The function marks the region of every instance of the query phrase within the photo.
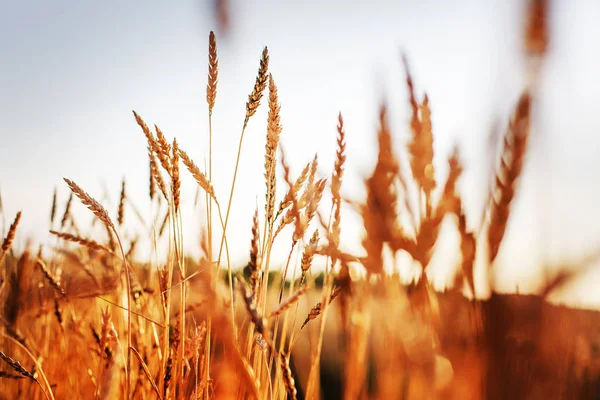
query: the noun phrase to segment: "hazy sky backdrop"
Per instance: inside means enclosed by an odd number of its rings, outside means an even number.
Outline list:
[[[348,163],[343,192],[350,198],[362,199],[361,179],[369,173],[375,159],[377,107],[386,98],[398,150],[408,137],[408,101],[400,53],[407,54],[419,96],[428,91],[432,112],[438,180],[446,177],[446,159],[453,144],[459,144],[465,166],[461,187],[471,226],[477,225],[487,190],[492,156],[486,148],[494,120],[505,122],[523,87],[525,67],[521,51],[521,0],[405,1],[231,1],[231,31],[227,37],[218,34],[219,84],[214,116],[214,184],[222,203],[226,204],[247,97],[253,86],[262,47],[268,45],[271,57],[270,69],[279,88],[283,129],[282,139],[295,175],[318,151],[321,176],[328,176],[334,161],[337,112],[342,111],[347,130]],[[151,125],[156,123],[171,140],[173,136],[201,167],[207,156],[207,108],[205,100],[208,32],[216,28],[210,1],[152,1],[56,2],[24,0],[5,3],[0,18],[0,187],[8,224],[18,209],[24,212],[17,245],[24,246],[26,237],[48,242],[48,219],[53,189],[58,186],[61,213],[69,191],[62,178],[68,176],[103,203],[114,217],[122,178],[126,178],[129,195],[145,217],[150,215],[146,144],[130,110],[135,110]],[[531,145],[511,223],[496,267],[498,288],[504,290],[535,291],[544,275],[600,248],[598,160],[600,117],[598,97],[599,34],[600,5],[599,1],[556,2],[551,13],[551,50],[542,71],[540,91],[534,110]],[[235,266],[247,262],[252,214],[257,204],[262,211],[264,196],[263,169],[267,111],[264,105],[248,124],[228,236]],[[184,172],[183,202],[186,249],[197,255],[202,213],[193,212],[195,185]],[[562,299],[587,306],[600,307],[600,275],[597,268],[582,275]],[[448,266],[456,262],[456,240],[451,223],[444,231],[447,238],[431,271],[438,286],[446,284]],[[344,209],[344,238],[347,249],[359,254],[360,224]],[[138,227],[133,211],[127,210],[124,236],[131,235]],[[85,229],[92,215],[78,203],[74,213]],[[283,236],[276,255],[276,263],[285,259],[290,238]]]

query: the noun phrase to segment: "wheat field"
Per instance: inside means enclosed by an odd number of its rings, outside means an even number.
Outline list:
[[[337,147],[334,165],[322,167],[317,156],[307,161],[300,173],[293,176],[282,141],[281,102],[276,82],[268,67],[271,55],[266,46],[260,55],[256,77],[242,113],[239,143],[230,151],[236,155],[229,193],[218,193],[213,185],[213,109],[219,105],[219,60],[216,34],[209,32],[206,94],[209,146],[204,169],[171,137],[134,110],[133,116],[146,140],[148,160],[148,197],[155,215],[148,219],[138,215],[146,228],[135,236],[123,234],[126,214],[135,212],[125,180],[121,181],[119,207],[114,216],[90,193],[69,178],[63,180],[71,196],[62,204],[55,191],[47,227],[53,239],[39,247],[31,243],[20,253],[11,248],[19,232],[20,214],[6,216],[13,221],[2,239],[0,254],[0,399],[338,399],[549,399],[600,398],[600,316],[594,312],[551,305],[545,299],[574,276],[565,271],[549,281],[537,295],[497,294],[489,272],[490,298],[479,298],[474,272],[476,256],[484,259],[487,272],[493,269],[503,241],[528,150],[532,110],[538,100],[537,82],[549,44],[548,1],[530,0],[523,31],[523,52],[529,62],[528,81],[506,122],[492,178],[483,217],[466,215],[458,185],[464,170],[459,147],[447,158],[448,174],[442,180],[435,170],[434,133],[430,116],[439,105],[431,104],[426,94],[416,92],[408,55],[402,59],[410,120],[408,145],[394,148],[387,103],[379,103],[376,165],[363,181],[366,197],[360,201],[348,199],[343,188],[346,165],[346,127],[342,113],[331,118]],[[246,266],[231,265],[227,235],[234,196],[245,196],[235,190],[247,125],[254,123],[258,107],[268,107],[264,160],[264,194],[252,218]],[[442,224],[449,222],[459,235],[460,260],[453,286],[444,292],[435,291],[427,275]],[[190,174],[206,200],[192,205],[205,216],[199,260],[184,253],[182,188],[182,175]],[[359,216],[364,230],[360,249],[350,252],[340,242],[345,212]],[[419,279],[408,281],[385,265],[401,253],[420,269]],[[92,226],[84,226],[71,212],[72,203],[80,201],[95,216]],[[275,241],[289,244],[285,266],[270,262]],[[151,237],[154,246],[148,255],[133,257],[139,237]],[[219,3],[219,18],[226,20],[224,1]],[[329,176],[322,176],[320,168],[330,168]],[[587,265],[595,254],[580,261]]]

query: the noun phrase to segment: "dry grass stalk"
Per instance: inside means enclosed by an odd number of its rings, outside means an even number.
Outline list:
[[[256,112],[260,104],[264,91],[267,86],[268,72],[269,56],[267,47],[265,47],[262,53],[260,65],[253,90],[249,96],[248,100],[246,104],[246,115],[244,125],[245,126],[249,120]]]
[[[16,372],[20,374],[24,377],[29,379],[35,382],[41,386],[40,382],[36,379],[34,375],[23,367],[20,362],[6,355],[4,352],[0,351],[0,357]]]
[[[184,164],[188,170],[194,178],[198,184],[205,192],[209,194],[212,199],[218,204],[214,188],[204,173],[202,173],[198,167],[188,155],[185,151],[179,149],[179,155]]]
[[[489,265],[492,265],[498,253],[505,232],[511,205],[516,189],[516,183],[521,173],[528,141],[531,106],[531,96],[526,92],[520,98],[512,120],[509,124],[504,140],[503,150],[500,159],[500,167],[496,174],[495,183],[491,196],[490,213],[490,219],[487,238],[489,251],[488,258]]]
[[[529,0],[529,5],[526,17],[526,29],[524,37],[524,44],[526,51],[533,55],[540,56],[544,55],[548,49],[549,37],[548,15],[549,7],[549,0]]]
[[[283,374],[283,378],[286,391],[292,400],[297,400],[297,390],[295,386],[295,381],[293,377],[289,362],[289,357],[284,353],[280,353],[280,363]]]
[[[218,73],[218,66],[217,47],[215,35],[212,30],[209,35],[209,55],[208,82],[207,86],[206,99],[208,104],[209,110],[211,114],[214,107],[217,93]]]
[[[309,170],[311,163],[307,163],[297,178],[292,184],[290,176],[290,170],[289,166],[285,163],[282,155],[282,164],[284,171],[284,179],[288,186],[288,190],[285,195],[281,202],[278,210],[276,216],[276,218],[280,216],[282,212],[290,206],[295,200],[297,196],[305,182],[308,176]],[[283,148],[282,151],[283,154]]]
[[[138,360],[141,366],[143,372],[146,377],[151,384],[152,387],[159,399],[163,399],[149,369],[146,363],[142,357],[137,350],[133,347],[129,350],[131,350]]]
[[[57,189],[55,188],[53,193],[53,197],[51,209],[50,217],[50,221],[51,227],[53,224],[56,216],[57,206]]]
[[[366,233],[362,240],[362,244],[367,253],[364,265],[368,272],[376,274],[382,272],[383,264],[381,253],[383,249],[383,244],[387,242],[391,244],[394,251],[404,248],[404,235],[397,221],[397,190],[395,184],[400,174],[399,163],[393,152],[391,134],[388,126],[386,106],[382,104],[379,115],[378,146],[378,159],[372,175],[366,180],[367,194],[367,201],[359,207]]]
[[[248,313],[250,315],[251,319],[255,326],[256,331],[265,337],[266,333],[267,320],[262,316],[261,316],[253,299],[252,293],[248,288],[244,281],[239,277],[237,278]]]
[[[268,314],[267,318],[269,319],[280,315],[293,306],[300,298],[303,295],[307,292],[310,287],[309,285],[305,285],[299,289],[291,296],[287,299],[282,302],[272,311]]]
[[[156,157],[152,150],[150,146],[148,146],[149,161],[150,175],[150,182],[151,180],[150,189],[150,195],[153,199],[153,182],[155,182],[166,201],[168,197],[166,186],[158,167],[156,160]]]
[[[313,258],[316,252],[318,247],[319,235],[319,231],[315,230],[308,244],[305,248],[301,259],[302,281],[305,275],[311,267]]]
[[[104,246],[93,240],[84,238],[64,232],[59,232],[52,230],[48,231],[54,235],[64,240],[76,243],[95,251],[105,251],[112,254],[112,250]]]
[[[64,178],[65,181],[71,190],[91,212],[107,226],[112,228],[114,226],[105,208],[101,205],[87,193],[71,180]]]
[[[167,173],[170,177],[172,174],[171,167],[171,147],[165,137],[163,133],[157,125],[155,125],[155,128],[157,136],[157,140],[153,144],[153,149],[163,168]]]
[[[179,150],[178,145],[176,139],[174,139],[172,147],[171,171],[172,191],[173,201],[175,209],[175,212],[178,212],[180,205],[180,190],[181,184],[179,172]]]
[[[63,230],[70,216],[70,210],[73,198],[73,194],[72,191],[69,195],[61,221],[61,222],[60,226]]]
[[[57,279],[55,279],[51,272],[49,270],[45,263],[42,259],[38,258],[36,261],[36,265],[38,265],[43,274],[48,281],[51,287],[53,287],[61,296],[66,297],[66,294],[64,290]]]
[[[419,107],[420,113],[420,131],[413,131],[412,139],[408,146],[408,149],[411,156],[410,162],[413,175],[420,189],[425,193],[426,205],[426,216],[429,216],[431,209],[431,193],[436,185],[434,174],[433,159],[434,155],[433,148],[433,137],[431,123],[431,114],[428,98],[426,94],[423,101]]]
[[[303,329],[310,321],[315,319],[321,314],[322,310],[322,302],[318,302],[310,311],[302,325],[300,329]],[[337,286],[330,292],[329,303],[331,303],[341,292],[344,286]]]
[[[339,245],[341,216],[341,188],[344,171],[344,165],[346,160],[345,147],[346,149],[344,124],[341,111],[338,116],[337,135],[337,143],[336,158],[331,180],[332,206],[333,222],[331,228],[331,235],[330,239],[336,247]]]
[[[248,265],[250,273],[249,280],[253,298],[256,302],[258,295],[260,280],[259,271],[260,259],[259,261],[260,236],[258,214],[258,209],[256,209],[253,217],[252,234],[251,246],[250,255],[250,260]]]
[[[2,253],[0,253],[0,264],[1,264],[6,254],[7,254],[11,247],[15,237],[17,227],[21,218],[21,212],[19,211],[10,227],[6,237],[4,239],[1,247]]]
[[[477,243],[473,232],[467,230],[466,221],[466,217],[462,208],[458,215],[458,225],[461,241],[460,245],[462,258],[461,265],[462,273],[465,278],[473,296],[474,299],[476,295],[474,280],[474,271],[473,271],[476,252],[476,247]]]
[[[276,189],[276,155],[282,128],[280,120],[280,109],[277,88],[271,73],[269,76],[269,106],[266,143],[265,148],[265,169],[266,191],[266,201],[265,208],[267,225],[271,228],[274,221]]]
[[[125,178],[123,178],[121,188],[121,190],[119,202],[117,216],[117,222],[120,227],[123,224],[124,216],[124,209],[126,198],[126,183]]]

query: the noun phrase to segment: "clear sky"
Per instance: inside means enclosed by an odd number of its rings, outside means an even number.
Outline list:
[[[523,86],[524,63],[521,54],[521,2],[516,0],[405,1],[231,1],[231,31],[227,37],[217,36],[220,64],[218,94],[214,114],[214,184],[222,203],[226,203],[247,96],[251,92],[263,45],[270,47],[271,71],[278,85],[282,107],[283,141],[295,174],[318,151],[321,174],[328,175],[334,160],[336,113],[343,112],[347,130],[348,162],[344,192],[350,197],[361,198],[360,181],[374,164],[377,108],[383,96],[389,100],[392,125],[399,149],[408,136],[408,102],[400,56],[403,51],[408,57],[420,96],[426,89],[432,106],[436,157],[440,180],[444,178],[447,153],[456,142],[460,145],[466,169],[461,186],[471,224],[477,224],[487,189],[486,183],[492,158],[485,150],[490,128],[496,118],[506,119]],[[19,244],[24,245],[25,234],[46,242],[52,192],[56,186],[63,205],[69,192],[61,177],[73,179],[115,214],[121,178],[126,177],[129,195],[145,216],[149,214],[146,142],[130,111],[135,110],[150,124],[158,124],[170,140],[174,137],[201,167],[207,154],[207,108],[205,100],[208,31],[216,29],[210,1],[80,2],[23,1],[6,3],[0,16],[0,188],[8,220],[20,209],[23,213]],[[497,266],[499,289],[535,290],[546,265],[555,266],[597,249],[600,239],[599,182],[597,178],[600,118],[596,94],[600,92],[600,81],[597,77],[600,3],[592,1],[557,2],[552,9],[551,51],[542,72],[540,95],[535,107],[531,145],[517,202]],[[266,109],[263,105],[247,129],[228,236],[235,265],[247,261],[252,214],[257,203],[262,207],[264,189],[263,174]],[[584,275],[563,299],[573,303],[600,307],[600,274],[591,271]],[[183,189],[186,247],[197,254],[198,232],[202,216],[191,211],[196,187],[187,177]],[[346,247],[357,252],[358,224],[345,210],[344,236]],[[444,284],[448,262],[456,254],[442,251],[431,271],[438,286]],[[129,212],[125,235],[136,229],[133,213]],[[90,213],[78,204],[76,216],[89,222]],[[286,237],[275,259],[285,259]],[[452,233],[444,247],[453,247]]]

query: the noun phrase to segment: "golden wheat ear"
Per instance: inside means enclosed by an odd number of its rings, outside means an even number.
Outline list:
[[[515,195],[516,185],[522,171],[529,136],[531,105],[531,95],[526,91],[520,98],[504,138],[502,151],[500,157],[500,166],[495,175],[495,183],[491,194],[489,207],[490,219],[487,236],[489,254],[488,260],[490,267],[496,258],[504,236],[510,212],[511,204]]]

